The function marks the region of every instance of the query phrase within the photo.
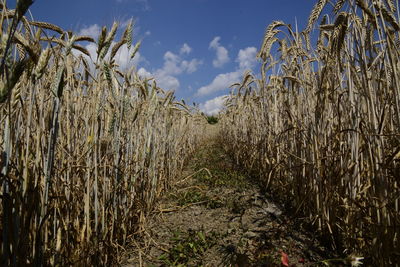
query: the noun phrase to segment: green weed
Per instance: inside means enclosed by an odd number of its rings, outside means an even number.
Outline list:
[[[169,251],[160,256],[159,260],[160,260],[165,264],[169,266],[187,266],[188,263],[195,264],[195,266],[202,266],[202,257],[206,251],[217,244],[217,240],[220,238],[220,234],[213,232],[206,233],[202,230],[198,231],[190,229],[188,232],[175,231],[172,239],[173,245]]]

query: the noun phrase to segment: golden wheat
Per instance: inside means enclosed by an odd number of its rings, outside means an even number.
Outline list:
[[[154,201],[170,185],[173,178],[179,175],[185,160],[197,143],[205,120],[180,102],[174,102],[173,92],[164,92],[148,79],[143,79],[137,75],[135,68],[121,71],[113,59],[124,44],[131,48],[133,24],[129,23],[120,41],[114,40],[118,29],[118,23],[114,23],[109,32],[104,26],[97,43],[97,55],[92,62],[89,52],[79,42],[95,42],[91,37],[75,35],[49,23],[30,21],[23,15],[31,1],[20,1],[15,12],[11,12],[1,2],[1,57],[3,61],[1,69],[0,114],[0,132],[2,200],[0,206],[1,216],[1,266],[47,265],[72,266],[114,265],[118,263],[120,249],[133,237],[142,233],[147,213],[152,209]],[[140,46],[139,40],[130,51],[132,59]]]
[[[396,159],[399,150],[400,126],[400,56],[396,43],[399,38],[397,8],[393,1],[339,1],[333,1],[334,24],[328,24],[325,15],[320,22],[320,33],[314,49],[307,46],[313,26],[318,20],[327,2],[318,0],[311,13],[305,30],[301,33],[293,33],[289,27],[281,28],[288,33],[279,39],[273,29],[276,23],[272,23],[262,43],[259,54],[264,62],[261,69],[262,78],[255,80],[251,87],[245,82],[236,86],[240,91],[233,91],[227,103],[227,108],[221,119],[226,149],[266,187],[269,191],[292,207],[294,214],[305,218],[319,230],[319,234],[336,250],[351,253],[362,253],[366,258],[366,264],[373,266],[394,266],[399,262],[398,223],[400,219],[399,206],[399,193],[400,162]],[[271,48],[276,42],[281,47],[276,50]]]

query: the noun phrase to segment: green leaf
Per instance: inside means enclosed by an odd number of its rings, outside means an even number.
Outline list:
[[[206,240],[203,232],[198,232],[198,235],[200,239],[204,242],[206,242]]]

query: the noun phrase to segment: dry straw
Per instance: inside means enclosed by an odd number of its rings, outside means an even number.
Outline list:
[[[184,105],[175,101],[172,92],[166,93],[149,80],[140,78],[133,67],[124,73],[113,58],[123,46],[132,47],[132,23],[129,24],[120,41],[114,41],[119,26],[115,22],[110,30],[104,27],[98,41],[97,57],[90,61],[89,53],[80,42],[95,42],[91,37],[77,36],[49,23],[29,21],[24,15],[30,1],[18,1],[17,10],[8,10],[2,2],[0,15],[1,35],[0,53],[2,60],[0,102],[1,197],[1,266],[49,265],[66,266],[107,266],[118,263],[118,253],[131,237],[140,235],[145,221],[145,217],[157,197],[180,172],[184,161],[197,143],[199,130],[191,131],[195,127],[200,127],[205,120],[199,118]],[[139,41],[131,51],[133,57],[139,47]]]
[[[261,79],[253,78],[254,83],[238,85],[240,90],[233,92],[222,120],[224,138],[230,140],[224,143],[239,163],[250,169],[260,180],[267,189],[292,206],[294,215],[307,217],[325,239],[338,251],[362,253],[371,266],[396,266],[400,261],[399,229],[400,219],[399,206],[400,188],[400,54],[396,44],[399,39],[399,7],[396,1],[317,1],[311,13],[306,29],[300,35],[282,22],[274,22],[268,27],[259,54],[263,61]],[[314,49],[303,44],[317,36],[314,25],[321,21],[320,33]],[[278,25],[285,34],[281,34],[275,29]],[[325,9],[328,16],[321,16]]]

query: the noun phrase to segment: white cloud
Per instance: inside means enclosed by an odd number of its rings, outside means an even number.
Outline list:
[[[220,91],[227,89],[231,85],[236,82],[240,81],[242,75],[242,71],[241,70],[237,70],[237,71],[217,75],[212,82],[208,85],[202,87],[197,91],[196,95],[201,96],[207,95]]]
[[[84,36],[89,36],[93,38],[97,38],[99,35],[101,31],[101,27],[97,24],[94,24],[87,27],[81,29],[78,34],[79,36],[86,35]]]
[[[186,43],[184,43],[180,50],[180,54],[190,54],[192,50],[192,48]]]
[[[179,81],[176,77],[169,75],[160,76],[156,75],[155,78],[158,85],[161,88],[169,90],[174,90],[174,91],[178,90],[180,86],[180,82]]]
[[[137,71],[138,75],[142,78],[155,78],[156,81],[158,86],[164,89],[172,90],[176,90],[180,88],[180,84],[179,80],[175,77],[171,75],[169,75],[164,72],[157,70],[154,74],[146,70],[146,69],[142,67]]]
[[[228,51],[225,47],[221,46],[219,42],[221,38],[218,36],[211,41],[209,45],[209,49],[212,49],[216,51],[216,59],[213,60],[213,66],[218,68],[221,67],[228,62],[229,62],[230,58],[229,59]]]
[[[238,65],[236,71],[225,73],[218,74],[211,83],[198,89],[196,95],[199,96],[203,96],[215,93],[216,92],[225,90],[229,88],[233,84],[241,81],[242,76],[245,70],[251,69],[255,66],[257,61],[256,58],[257,49],[254,47],[247,47],[247,48],[239,50],[238,55],[235,61]],[[213,42],[209,45],[217,46],[219,39],[214,38]]]
[[[186,73],[190,74],[196,71],[199,65],[203,64],[202,60],[200,60],[195,58],[190,60],[186,60],[182,59],[183,55],[178,55],[168,50],[164,55],[164,63],[162,67],[152,72],[150,72],[143,68],[140,68],[138,71],[139,76],[144,77],[154,77],[160,87],[169,90],[178,90],[180,86],[180,82],[176,76],[181,74]],[[181,47],[185,49],[190,48],[186,43]]]
[[[144,78],[154,77],[160,87],[169,90],[178,90],[180,86],[180,82],[176,76],[185,73],[189,74],[197,71],[199,65],[203,64],[202,60],[194,58],[189,60],[184,59],[185,54],[189,53],[191,49],[189,45],[184,43],[180,51],[186,51],[182,54],[178,55],[168,50],[164,55],[164,63],[162,67],[151,72],[142,67],[138,71],[138,75]],[[147,62],[145,58],[138,52],[136,53],[134,59],[129,59],[133,51],[133,46],[129,51],[126,45],[120,46],[120,48],[114,58],[116,64],[118,64],[121,70],[127,70],[133,66],[137,66],[141,62]],[[96,60],[97,56],[97,45],[90,43],[84,47],[89,51],[91,59],[84,55],[84,56],[90,63],[91,70],[94,70],[94,64],[91,60]],[[75,55],[83,54],[76,50]],[[105,57],[108,61],[110,51]],[[91,28],[95,30],[95,27],[89,27],[84,30]],[[112,47],[116,44],[113,42],[111,46]]]
[[[93,43],[90,43],[85,46],[85,47],[88,51],[90,55],[90,57],[94,60],[96,59],[97,55],[97,45]],[[72,50],[75,51],[76,53],[76,50]],[[81,53],[80,51],[79,53]]]
[[[256,59],[257,49],[258,48],[252,47],[248,47],[244,49],[240,49],[238,56],[236,60],[239,64],[239,68],[243,70],[248,69],[252,69],[255,65],[257,61]]]
[[[203,62],[201,60],[195,59],[193,59],[189,61],[184,60],[183,62],[182,60],[181,66],[185,69],[188,74],[189,72],[189,74],[194,72],[197,71],[198,66],[202,64]]]
[[[202,61],[197,59],[193,59],[189,61],[183,59],[179,56],[175,54],[170,51],[167,51],[164,56],[164,64],[162,68],[155,71],[154,76],[160,87],[170,90],[177,90],[180,85],[179,80],[174,76],[184,73],[192,73],[196,71],[198,66],[202,64]]]
[[[151,35],[151,31],[146,31],[145,34],[147,36]]]
[[[124,70],[128,69],[133,66],[137,66],[140,62],[145,61],[144,57],[139,53],[141,52],[136,52],[135,56],[132,60],[130,57],[133,51],[133,46],[132,48],[128,50],[127,46],[123,45],[118,51],[114,58],[116,63],[120,66],[120,69]]]
[[[164,55],[164,63],[163,68],[158,70],[157,72],[162,73],[164,73],[168,75],[178,75],[184,72],[188,73],[192,73],[196,71],[199,65],[203,63],[201,60],[195,59],[189,60],[191,61],[184,60],[179,56],[175,54],[170,51],[167,51]]]
[[[141,52],[136,52],[135,57],[131,60],[131,55],[133,51],[134,47],[132,47],[128,50],[126,43],[125,45],[121,46],[116,54],[114,58],[116,63],[118,64],[121,70],[127,70],[133,66],[137,66],[141,62],[143,62],[147,60],[139,53]],[[89,43],[84,46],[88,51],[90,55],[90,58],[77,50],[73,50],[75,55],[83,55],[85,59],[89,61],[90,67],[93,72],[94,70],[94,65],[93,61],[97,60],[97,45],[93,43]],[[96,24],[95,24],[88,27],[84,28],[79,31],[79,35],[88,35],[92,37],[96,38],[100,31],[100,27]],[[108,52],[104,59],[108,60],[112,47],[117,43],[113,41]]]
[[[145,78],[151,78],[152,76],[153,75],[144,68],[142,66],[137,72],[140,77]]]
[[[220,111],[223,107],[227,97],[229,97],[226,95],[221,95],[223,96],[219,96],[200,104],[200,106],[199,104],[200,110],[209,115],[214,115],[220,112]]]
[[[179,65],[181,60],[179,56],[175,54],[170,51],[167,51],[164,55],[164,63],[163,68],[159,70],[159,72],[163,72],[168,75],[171,74],[176,75],[181,74],[183,70]]]

